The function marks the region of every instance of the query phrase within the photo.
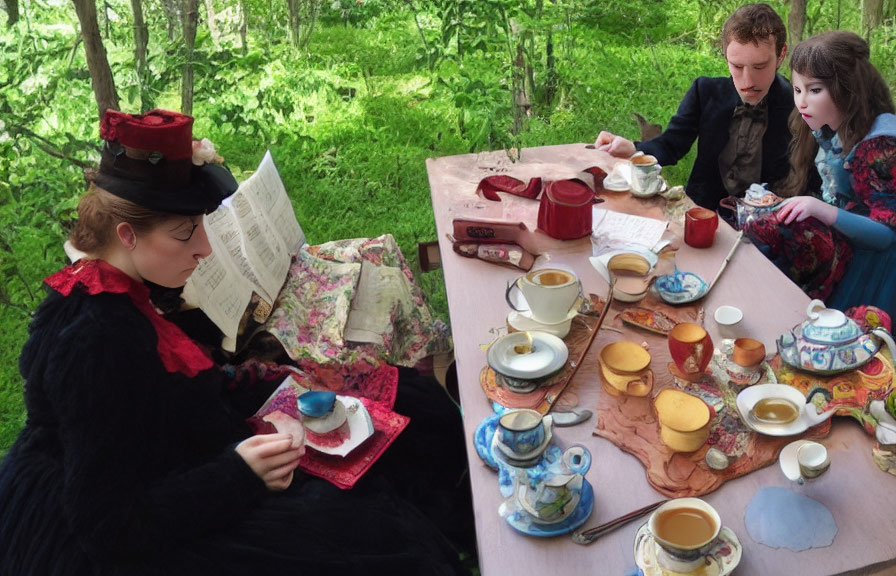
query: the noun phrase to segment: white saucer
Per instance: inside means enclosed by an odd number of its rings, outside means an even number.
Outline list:
[[[506,321],[508,325],[515,330],[520,331],[538,331],[547,333],[562,339],[569,333],[572,321],[577,312],[572,310],[568,318],[559,323],[551,324],[544,324],[534,320],[528,312],[523,312],[513,311],[508,314]]]
[[[811,441],[805,439],[801,439],[790,443],[784,447],[779,455],[779,463],[782,471],[787,478],[792,481],[798,482],[802,476],[799,467],[799,463],[797,457],[798,450],[804,444]]]
[[[305,445],[322,453],[344,457],[361,444],[374,433],[373,423],[367,409],[359,399],[354,397],[337,395],[336,401],[345,406],[346,422],[343,426],[347,425],[349,429],[348,437],[339,444],[334,446],[318,443],[306,433]]]
[[[757,384],[746,388],[739,393],[736,399],[736,406],[742,421],[747,427],[756,432],[767,435],[784,437],[800,434],[819,422],[813,423],[806,412],[806,398],[800,391],[791,386],[783,384]],[[755,419],[751,414],[752,409],[759,400],[770,397],[785,398],[800,407],[800,416],[795,420],[785,424],[774,424],[761,422]],[[835,410],[831,410],[828,415],[832,415]],[[815,409],[813,404],[810,409]]]
[[[624,178],[612,179],[610,175],[604,179],[602,186],[605,190],[613,192],[626,192],[630,190],[630,185]]]
[[[649,198],[658,194],[662,194],[668,190],[668,185],[664,179],[660,177],[661,184],[651,191],[647,192],[641,192],[632,187],[630,191],[631,191],[632,196],[639,198]]]
[[[302,422],[306,429],[318,434],[324,434],[332,431],[341,426],[347,419],[345,406],[340,400],[336,399],[333,406],[333,410],[321,417],[314,417],[303,415]]]
[[[719,535],[706,557],[704,565],[693,571],[685,574],[691,574],[695,576],[726,576],[732,572],[740,562],[742,554],[742,547],[736,535],[729,528],[722,526]],[[659,547],[650,533],[646,522],[640,528],[636,534],[634,546],[634,556],[636,564],[644,576],[674,576],[679,573],[668,571],[660,566],[657,558]]]
[[[498,373],[511,378],[526,380],[532,380],[542,378],[555,373],[564,367],[568,358],[568,349],[565,343],[558,337],[544,332],[532,331],[530,332],[514,332],[497,339],[489,348],[487,354],[487,361],[489,366]],[[528,340],[527,333],[532,339],[533,352],[525,354],[519,354],[513,350],[515,346],[526,344]]]

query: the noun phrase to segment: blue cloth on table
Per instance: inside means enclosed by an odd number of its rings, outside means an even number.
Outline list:
[[[758,543],[775,548],[786,548],[796,551],[828,546],[832,544],[838,530],[835,519],[827,508],[819,502],[787,488],[777,487],[766,487],[759,490],[748,505],[745,514],[745,525],[751,538]]]

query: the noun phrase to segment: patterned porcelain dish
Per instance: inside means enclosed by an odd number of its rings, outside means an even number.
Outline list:
[[[564,367],[568,359],[568,348],[560,338],[544,332],[534,331],[530,332],[514,332],[497,339],[487,350],[487,363],[495,372],[504,377],[504,382],[514,389],[524,391],[534,388],[538,382],[556,373]]]
[[[879,350],[883,342],[889,347],[891,354],[896,354],[896,347],[890,334],[886,329],[879,327],[864,333],[854,321],[838,310],[826,308],[821,300],[811,300],[807,310],[808,320],[797,326],[790,332],[782,334],[777,341],[777,347],[783,361],[792,367],[822,374],[835,374],[859,368],[871,359]]]
[[[705,558],[705,563],[695,571],[686,574],[705,576],[725,576],[732,573],[739,563],[742,555],[742,546],[733,531],[723,526],[715,542]],[[634,545],[634,557],[641,576],[670,576],[675,573],[668,571],[660,565],[659,557],[661,550],[651,534],[646,523],[637,532]]]
[[[699,299],[705,295],[709,288],[706,282],[696,274],[689,272],[681,272],[677,270],[672,274],[659,276],[654,283],[654,287],[661,298],[665,301],[672,304],[680,304],[689,303]]]

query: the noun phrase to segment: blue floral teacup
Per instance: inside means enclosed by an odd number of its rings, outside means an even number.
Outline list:
[[[546,430],[551,424],[551,416],[544,416],[536,410],[526,409],[509,410],[499,418],[497,432],[499,442],[510,452],[508,456],[523,459],[542,448],[546,438]]]

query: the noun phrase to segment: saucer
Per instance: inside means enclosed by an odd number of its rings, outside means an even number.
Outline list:
[[[504,444],[496,433],[493,433],[493,438],[491,446],[493,458],[502,460],[508,464],[515,467],[530,467],[538,461],[549,445],[552,439],[552,429],[544,423],[541,426],[545,427],[545,435],[544,439],[539,446],[528,452],[523,454],[515,454]]]
[[[308,416],[303,414],[303,418],[302,422],[306,429],[318,434],[326,434],[338,428],[344,424],[347,419],[346,410],[344,403],[337,399],[334,402],[332,410],[327,414],[317,417]]]
[[[797,455],[799,448],[810,441],[805,439],[800,439],[786,445],[781,451],[779,455],[779,464],[784,475],[790,480],[798,483],[802,476],[799,466]]]
[[[802,433],[812,426],[825,420],[813,424],[806,412],[806,398],[798,389],[782,384],[758,384],[746,388],[737,395],[736,406],[744,425],[756,432],[767,435],[784,437],[797,435]],[[800,416],[792,422],[780,424],[760,422],[751,415],[752,408],[760,399],[776,397],[789,399],[800,408]]]
[[[618,169],[615,167],[605,178],[602,184],[603,188],[606,190],[614,192],[625,192],[630,190],[630,185],[629,181],[622,172],[623,171],[621,163]],[[627,170],[630,174],[630,165]]]
[[[730,356],[723,353],[720,356],[719,365],[725,370],[730,381],[740,386],[748,386],[756,384],[765,376],[768,362],[764,361],[754,367],[750,368],[743,367],[735,363]]]
[[[540,387],[548,379],[537,379],[533,380],[527,379],[515,379],[496,372],[495,375],[496,384],[501,387],[509,391],[520,394],[526,394],[532,392]]]
[[[537,331],[547,333],[562,339],[568,334],[571,327],[572,320],[577,314],[577,310],[572,310],[567,319],[555,324],[545,324],[534,320],[528,312],[511,311],[507,316],[506,321],[509,327],[519,332],[532,331]]]
[[[688,303],[698,299],[704,295],[708,289],[707,284],[696,274],[689,272],[678,272],[678,273],[660,276],[656,280],[654,284],[654,288],[660,297],[665,301],[672,304]]]
[[[344,406],[346,417],[346,422],[334,432],[341,431],[345,426],[349,427],[347,436],[333,443],[325,442],[326,435],[333,433],[321,434],[319,439],[312,438],[313,434],[306,434],[305,444],[310,447],[322,453],[344,457],[361,444],[374,433],[374,427],[368,411],[361,401],[354,397],[337,395],[336,402]]]
[[[594,497],[593,488],[587,480],[583,479],[579,501],[574,511],[562,521],[548,524],[538,523],[526,512],[518,507],[512,496],[499,506],[499,513],[512,528],[526,535],[538,537],[548,537],[570,533],[585,523],[592,513],[594,504]]]
[[[742,554],[742,547],[736,535],[729,528],[722,526],[718,537],[705,557],[705,564],[697,569],[686,574],[697,576],[725,576],[731,573],[739,564]],[[648,526],[645,522],[636,533],[634,548],[634,558],[640,574],[644,576],[673,576],[680,573],[668,571],[660,566],[657,557],[660,548],[648,530]]]
[[[478,426],[474,434],[474,445],[479,456],[488,467],[497,470],[498,465],[492,453],[492,444],[498,424],[499,414],[493,414],[483,419]]]
[[[508,334],[496,340],[489,348],[487,354],[487,361],[489,366],[498,373],[511,378],[525,380],[534,380],[546,377],[557,372],[563,368],[568,358],[568,348],[560,338],[544,332],[533,331],[531,332],[516,332]],[[533,351],[529,353],[520,354],[513,350],[515,346],[526,344],[528,340],[527,334],[531,336]]]
[[[639,198],[649,198],[658,194],[662,194],[668,190],[668,185],[666,181],[661,177],[659,177],[660,183],[654,190],[647,192],[641,192],[632,187],[630,191],[633,196]]]

